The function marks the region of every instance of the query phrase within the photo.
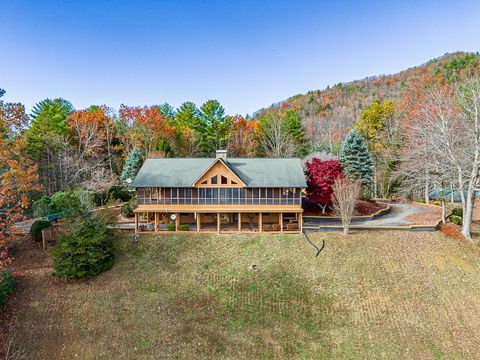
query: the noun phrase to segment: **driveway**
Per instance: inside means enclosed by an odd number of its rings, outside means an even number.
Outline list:
[[[432,207],[426,205],[416,204],[402,204],[392,203],[390,205],[391,209],[389,213],[374,220],[358,220],[352,221],[352,225],[371,226],[392,226],[415,225],[429,225],[437,222],[440,218],[440,208]],[[339,220],[321,222],[321,225],[337,225],[342,222]],[[305,217],[305,225],[319,226],[319,223],[309,223],[308,217]]]

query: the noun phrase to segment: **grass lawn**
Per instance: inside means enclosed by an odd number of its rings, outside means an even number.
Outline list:
[[[126,237],[118,239],[118,257],[113,269],[93,279],[75,282],[52,279],[49,259],[31,245],[19,245],[16,256],[22,267],[16,299],[19,303],[13,334],[31,359],[153,359],[166,358],[416,358],[476,358],[480,350],[480,251],[475,246],[445,237],[442,233],[363,232],[346,237],[331,233],[310,235],[317,244],[324,238],[326,247],[319,257],[315,259],[313,248],[299,235],[201,235],[191,234],[144,236],[135,244]]]

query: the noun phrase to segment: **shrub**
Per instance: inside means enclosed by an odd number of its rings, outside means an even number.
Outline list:
[[[46,196],[42,196],[41,198],[33,202],[32,206],[33,216],[36,217],[43,217],[49,214],[50,212],[50,201],[51,203],[50,197]]]
[[[52,227],[52,223],[50,221],[46,220],[36,220],[32,225],[30,231],[31,238],[35,241],[41,241],[42,239],[42,230],[45,229]]]
[[[6,296],[13,291],[14,287],[14,279],[12,275],[9,271],[1,271],[0,274],[0,305],[3,305],[5,302]]]
[[[167,226],[167,230],[170,231],[175,231],[176,229],[175,223],[168,223]]]
[[[134,210],[135,203],[134,199],[131,199],[129,202],[123,205],[122,206],[120,212],[122,216],[129,217],[133,217],[134,215],[133,208]]]
[[[51,213],[63,212],[76,213],[80,210],[81,206],[80,200],[78,196],[72,191],[68,191],[64,192],[58,192],[52,195],[51,200]]]
[[[113,186],[109,191],[109,196],[110,200],[120,200],[123,202],[127,202],[132,199],[133,195],[133,192],[129,191],[124,187],[118,186]]]
[[[460,216],[452,215],[449,217],[449,221],[454,224],[458,225],[462,225],[462,218]]]
[[[179,231],[190,231],[190,226],[187,224],[183,224],[179,226]]]
[[[453,209],[452,210],[452,215],[459,217],[463,217],[463,209],[462,207],[458,207]]]
[[[64,234],[60,236],[58,244],[53,248],[51,253],[55,270],[53,274],[60,277],[71,278],[92,277],[112,267],[114,259],[114,254],[111,242],[108,236],[106,222],[99,216],[94,216],[90,213],[82,219],[71,223]]]

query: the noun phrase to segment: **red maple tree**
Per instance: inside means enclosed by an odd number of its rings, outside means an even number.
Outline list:
[[[343,176],[342,171],[343,170],[342,166],[338,160],[329,160],[323,161],[318,158],[313,158],[311,161],[306,163],[307,171],[306,170],[307,182],[307,197],[313,202],[319,205],[322,209],[322,213],[325,213],[326,208],[331,204],[332,200],[331,198],[333,191],[332,187],[336,179]]]

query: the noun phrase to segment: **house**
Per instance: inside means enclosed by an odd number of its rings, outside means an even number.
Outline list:
[[[302,231],[302,191],[306,186],[300,159],[231,158],[227,158],[226,150],[218,150],[215,158],[173,158],[147,159],[131,184],[137,194],[137,206],[134,211],[136,232],[150,232],[188,230],[200,232],[286,232],[297,233]]]

